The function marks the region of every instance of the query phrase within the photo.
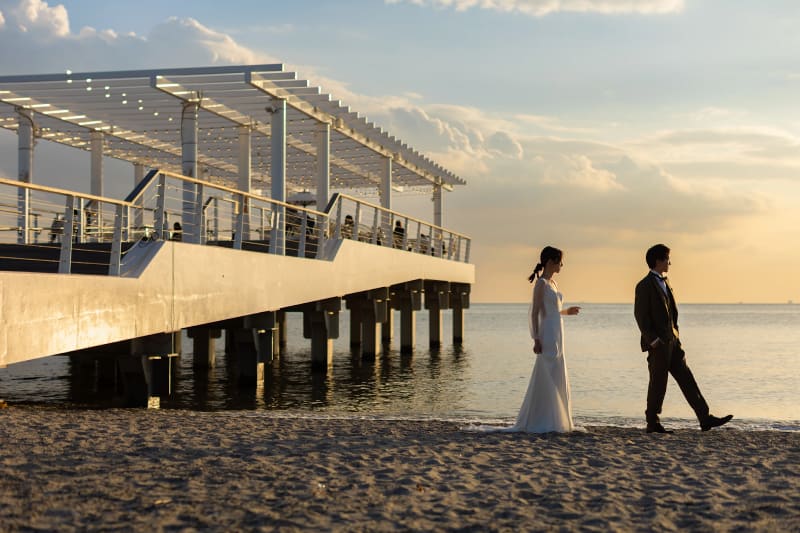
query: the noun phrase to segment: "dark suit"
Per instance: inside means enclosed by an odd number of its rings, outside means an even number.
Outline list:
[[[650,273],[636,285],[634,313],[641,335],[641,349],[648,352],[649,380],[646,415],[648,424],[658,423],[667,386],[668,375],[672,374],[689,404],[702,424],[709,416],[709,409],[689,368],[686,363],[685,354],[680,344],[678,325],[678,311],[671,288],[666,281],[666,294],[654,273]],[[657,339],[661,340],[654,348],[651,344]]]

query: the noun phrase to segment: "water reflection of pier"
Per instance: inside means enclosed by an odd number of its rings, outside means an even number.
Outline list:
[[[244,388],[239,382],[238,359],[234,353],[226,354],[222,342],[216,354],[214,367],[196,368],[192,353],[186,353],[175,359],[171,369],[172,393],[162,398],[162,407],[203,410],[259,409],[272,410],[314,410],[340,412],[383,412],[399,415],[408,412],[436,411],[438,405],[449,410],[460,398],[452,386],[463,378],[467,363],[462,348],[456,345],[438,349],[428,349],[420,344],[414,353],[401,353],[395,338],[393,345],[383,345],[383,353],[373,358],[363,358],[359,350],[348,349],[347,342],[339,342],[335,350],[335,364],[321,372],[308,365],[310,353],[307,347],[286,347],[264,367],[263,380]],[[96,406],[114,406],[127,405],[125,385],[118,374],[114,358],[99,353],[91,354],[85,352],[68,358],[64,379],[67,385],[64,399],[77,405]],[[293,317],[294,328],[301,329],[301,317]]]

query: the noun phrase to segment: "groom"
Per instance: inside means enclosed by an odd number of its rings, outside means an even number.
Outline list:
[[[685,355],[680,342],[678,328],[678,311],[671,288],[664,274],[668,271],[670,263],[669,257],[670,249],[662,244],[655,244],[646,253],[646,261],[651,271],[636,285],[634,315],[641,333],[641,349],[648,352],[649,381],[646,413],[647,433],[673,433],[663,427],[659,418],[667,386],[668,374],[672,375],[699,420],[703,432],[722,425],[733,419],[732,414],[721,418],[712,415],[686,362]]]

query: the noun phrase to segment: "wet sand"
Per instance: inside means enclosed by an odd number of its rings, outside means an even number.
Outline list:
[[[581,530],[706,530],[800,531],[800,433],[744,431],[723,427],[706,433],[682,429],[671,435],[647,435],[640,429],[590,426],[586,433],[537,435],[470,432],[451,422],[289,418],[254,412],[209,412],[122,410],[74,410],[13,406],[0,410],[0,530],[119,531],[199,530],[207,531],[296,530],[379,531],[413,530],[530,531],[559,528]]]

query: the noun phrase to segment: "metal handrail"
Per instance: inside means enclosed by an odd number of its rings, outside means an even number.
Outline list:
[[[14,180],[10,180],[5,178],[0,178],[0,185],[6,185],[55,194],[60,194],[66,196],[72,196],[104,203],[118,205],[128,207],[136,207],[133,203],[123,200],[118,200],[110,198],[97,196],[91,194],[78,192],[69,190],[46,186]]]
[[[430,222],[402,213],[351,196],[343,193],[336,193],[339,197],[344,198],[395,216],[396,218],[400,218],[415,222],[440,231],[466,239],[470,239],[470,237],[452,230],[445,228],[441,226],[437,226]]]
[[[290,249],[299,256],[315,257],[325,239],[342,239],[343,202],[354,203],[358,222],[351,235],[344,238],[359,239],[358,226],[366,230],[361,235],[362,241],[457,261],[468,262],[471,240],[468,236],[403,213],[342,193],[333,194],[324,212],[164,170],[152,169],[124,200],[120,200],[53,187],[0,178],[0,185],[15,187],[23,194],[24,190],[63,196],[66,202],[52,202],[54,213],[62,212],[64,218],[57,237],[60,242],[59,272],[70,273],[72,266],[72,254],[87,237],[98,242],[112,242],[108,273],[117,276],[122,272],[123,242],[132,242],[138,238],[169,238],[167,214],[176,214],[184,220],[183,237],[186,242],[205,243],[207,221],[204,215],[193,221],[193,210],[207,211],[203,201],[207,193],[228,205],[220,214],[215,211],[213,217],[216,223],[224,222],[221,232],[230,233],[234,249],[241,249],[243,241],[252,246],[266,246],[265,241],[269,241],[269,252],[282,254]],[[195,197],[188,205],[184,187],[184,197],[169,195],[169,191],[181,190],[181,183],[195,185]],[[395,220],[403,221],[405,226],[401,245],[391,226]],[[49,228],[36,223],[17,227],[16,231],[45,231]],[[89,226],[83,216],[88,206],[95,215],[97,224]],[[360,220],[371,208],[372,225],[361,226]],[[176,203],[183,202],[183,207],[173,208]],[[113,225],[101,222],[113,220]],[[97,264],[84,261],[74,263]],[[101,253],[95,250],[84,251]]]

